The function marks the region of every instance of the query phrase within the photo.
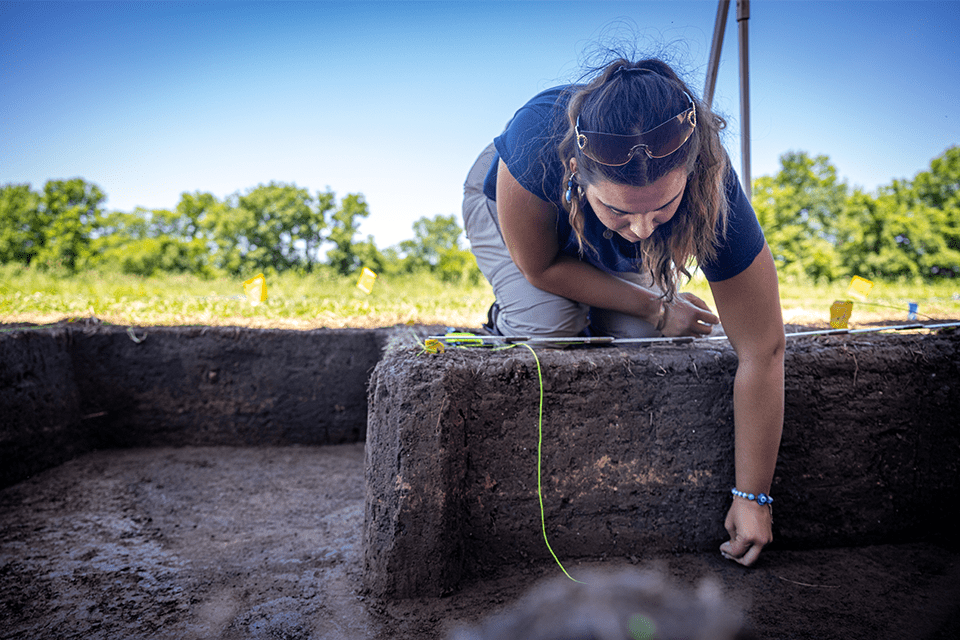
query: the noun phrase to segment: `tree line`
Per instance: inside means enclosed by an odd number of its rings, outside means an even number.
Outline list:
[[[0,188],[0,263],[17,263],[38,268],[77,272],[89,269],[109,269],[148,277],[161,273],[191,273],[202,277],[243,276],[253,272],[279,273],[289,271],[311,273],[325,270],[348,276],[364,266],[383,274],[432,271],[445,280],[480,280],[480,275],[471,254],[460,246],[461,230],[453,215],[419,219],[414,225],[414,238],[380,251],[371,236],[358,238],[360,221],[369,215],[368,205],[361,194],[349,194],[338,201],[332,190],[313,194],[297,185],[274,182],[220,199],[206,192],[183,193],[174,210],[138,208],[132,212],[104,211],[102,204],[106,198],[100,187],[81,178],[48,181],[38,193],[28,184],[7,184]]]
[[[912,180],[895,180],[871,195],[838,180],[836,170],[825,155],[811,156],[803,152],[788,152],[780,157],[781,169],[776,175],[759,177],[753,183],[752,202],[781,275],[800,276],[816,280],[831,281],[858,275],[874,280],[911,279],[933,280],[960,277],[960,147],[952,146],[931,162],[929,169],[918,173]]]
[[[313,193],[291,184],[273,182],[221,199],[205,192],[183,193],[175,210],[138,208],[132,212],[104,211],[105,193],[95,184],[76,178],[48,181],[39,193],[26,183],[0,186],[0,262],[76,271],[105,268],[148,277],[160,273],[188,273],[206,277],[292,270],[305,273],[329,270],[348,276],[364,266],[386,275],[429,271],[446,281],[479,281],[482,277],[471,254],[461,244],[462,231],[454,215],[419,218],[413,225],[414,238],[381,250],[370,236],[358,238],[360,221],[370,214],[362,194],[349,194],[338,201],[332,191]],[[756,178],[753,185],[753,204],[781,274],[828,282],[857,275],[873,279],[937,279],[960,277],[960,147],[953,146],[911,180],[895,180],[872,195],[841,182],[827,156],[791,151],[780,157],[781,169],[776,175]]]

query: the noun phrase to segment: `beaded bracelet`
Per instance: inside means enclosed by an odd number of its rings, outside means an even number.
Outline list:
[[[773,498],[763,493],[756,495],[741,491],[734,487],[731,489],[731,493],[735,496],[743,498],[748,500],[755,501],[761,506],[773,503]]]

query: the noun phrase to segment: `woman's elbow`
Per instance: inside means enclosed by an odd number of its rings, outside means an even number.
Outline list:
[[[782,368],[785,356],[786,338],[781,324],[780,331],[772,330],[763,334],[756,334],[746,341],[738,340],[734,345],[740,363],[748,362],[763,369],[776,368]]]
[[[515,263],[519,271],[530,284],[542,290],[549,290],[549,282],[547,276],[547,270],[539,265],[527,264],[516,262]]]
[[[784,363],[786,342],[784,331],[782,329],[778,332],[775,332],[757,346],[754,357],[760,362],[768,366],[770,366],[782,368]]]

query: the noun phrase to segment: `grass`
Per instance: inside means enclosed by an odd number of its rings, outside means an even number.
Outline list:
[[[910,282],[906,281],[889,282],[877,281],[866,299],[862,300],[848,293],[849,280],[821,283],[791,279],[782,279],[780,283],[781,306],[785,323],[816,327],[829,327],[831,305],[838,300],[853,300],[854,308],[850,326],[895,322],[908,323],[908,307],[911,302],[918,304],[917,321],[928,322],[935,320],[960,320],[960,282],[947,280],[937,283]],[[701,275],[684,289],[694,292],[715,308],[708,284]]]
[[[241,279],[206,280],[188,275],[168,275],[152,278],[110,273],[91,273],[64,276],[0,265],[0,323],[53,323],[67,318],[95,316],[105,322],[124,325],[194,325],[268,327],[299,329],[390,326],[405,323],[463,325],[480,325],[493,298],[489,286],[466,286],[444,283],[427,276],[409,276],[379,279],[369,295],[356,288],[356,277],[284,274],[267,277],[268,300],[254,306],[245,298]]]
[[[53,323],[69,318],[94,316],[110,324],[143,326],[190,325],[268,327],[293,329],[391,326],[402,323],[479,327],[494,296],[485,281],[478,285],[445,283],[426,275],[380,278],[369,295],[356,288],[356,277],[341,277],[328,274],[267,276],[268,300],[254,307],[245,297],[240,279],[205,280],[185,274],[148,278],[112,273],[59,274],[3,264],[0,268],[0,323]],[[851,326],[883,322],[907,322],[907,303],[918,302],[920,320],[960,320],[960,284],[947,281],[939,284],[877,282],[867,301],[856,301]],[[781,299],[786,323],[827,327],[831,302],[848,298],[846,282],[819,284],[808,282],[781,282]],[[700,276],[685,287],[713,304],[708,285]]]

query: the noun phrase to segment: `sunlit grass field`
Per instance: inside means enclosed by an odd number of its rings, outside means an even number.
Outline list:
[[[207,280],[182,274],[149,278],[111,273],[59,274],[7,265],[0,267],[0,323],[50,324],[70,318],[95,317],[110,324],[143,326],[190,325],[266,327],[294,329],[392,326],[398,324],[414,324],[479,327],[494,296],[485,281],[478,285],[442,282],[428,275],[378,278],[370,295],[357,288],[357,278],[327,274],[266,276],[267,300],[255,306],[245,297],[241,279],[226,278]],[[854,299],[851,327],[893,322],[908,323],[908,303],[918,303],[918,320],[960,320],[960,283],[947,281],[938,284],[877,282],[866,300],[856,300],[847,293],[848,281],[830,283],[781,282],[781,297],[785,323],[816,327],[828,326],[832,301]],[[713,304],[708,284],[700,277],[683,287]]]

